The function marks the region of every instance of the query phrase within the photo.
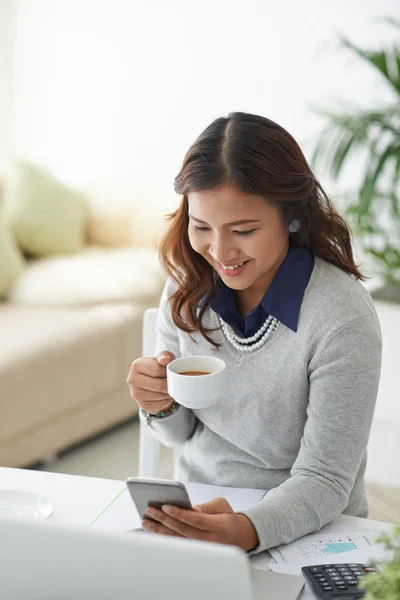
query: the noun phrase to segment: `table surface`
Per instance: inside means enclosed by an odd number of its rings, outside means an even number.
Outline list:
[[[59,523],[90,525],[93,521],[118,494],[125,487],[125,481],[113,480],[29,470],[0,467],[0,489],[10,489],[28,491],[48,498],[54,506],[54,512],[48,519]],[[342,533],[347,530],[381,528],[388,524],[376,521],[342,515],[319,531],[328,533],[336,531]],[[251,567],[264,569],[270,561],[270,555],[266,552],[251,557]]]

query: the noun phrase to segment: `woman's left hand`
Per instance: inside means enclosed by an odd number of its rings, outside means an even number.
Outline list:
[[[259,545],[257,533],[252,523],[245,515],[235,513],[227,501],[223,498],[216,498],[211,501],[199,506],[195,506],[193,511],[183,509],[168,505],[164,505],[161,510],[148,507],[145,513],[158,522],[154,522],[145,518],[142,524],[146,530],[157,533],[237,546],[246,551],[252,550]]]

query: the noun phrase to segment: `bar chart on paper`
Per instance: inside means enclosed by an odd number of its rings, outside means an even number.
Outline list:
[[[304,563],[318,562],[322,559],[326,559],[326,563],[333,562],[337,562],[348,553],[351,553],[358,550],[366,550],[373,547],[377,537],[382,534],[382,530],[367,530],[365,531],[359,531],[352,534],[314,534],[301,538],[301,541],[294,542],[271,549],[269,551],[277,563],[285,563],[300,562]]]

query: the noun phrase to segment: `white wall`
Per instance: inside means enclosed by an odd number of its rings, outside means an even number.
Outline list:
[[[366,476],[371,481],[400,487],[400,341],[400,306],[382,302],[377,302],[376,307],[382,330],[383,344],[382,369],[380,385],[369,444],[369,457]]]
[[[14,44],[15,102],[13,117],[13,153],[45,164],[66,181],[90,191],[97,206],[125,207],[140,200],[136,210],[146,226],[157,229],[162,215],[177,205],[172,184],[186,150],[201,130],[214,118],[234,110],[250,111],[268,116],[286,127],[306,148],[319,122],[309,109],[312,103],[338,107],[338,97],[366,104],[382,98],[376,77],[336,46],[336,33],[344,33],[357,43],[380,45],[384,39],[394,37],[395,32],[372,21],[373,17],[399,14],[398,0],[336,0],[332,2],[317,0],[245,0],[204,0],[200,3],[184,0],[14,0],[15,18]]]
[[[11,126],[10,117],[12,108],[11,105],[12,83],[11,76],[11,47],[12,31],[11,16],[12,12],[11,7],[11,0],[0,0],[0,176],[4,170],[6,161],[10,153],[11,133]]]

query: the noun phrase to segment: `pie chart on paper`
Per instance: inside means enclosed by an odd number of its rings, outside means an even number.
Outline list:
[[[319,561],[322,559],[329,563],[329,558],[339,554],[344,558],[346,553],[358,550],[364,550],[371,549],[374,545],[376,538],[384,532],[383,530],[366,530],[364,531],[358,531],[351,534],[311,534],[291,543],[269,549],[269,551],[277,563],[294,563],[299,562],[304,564],[309,561]]]

